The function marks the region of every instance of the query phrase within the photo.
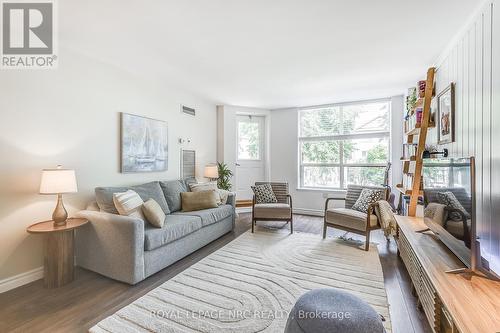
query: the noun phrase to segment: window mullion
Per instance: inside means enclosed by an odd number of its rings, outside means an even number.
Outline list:
[[[362,133],[348,134],[344,134],[324,136],[299,137],[298,139],[303,142],[310,141],[328,141],[332,140],[333,141],[353,139],[360,139],[367,138],[365,139],[390,137],[390,132],[384,131],[379,132]]]
[[[340,139],[339,144],[339,158],[340,166],[339,170],[340,184],[340,188],[345,188],[344,183],[344,154],[344,141]],[[339,115],[341,127],[340,130],[340,135],[344,135],[343,114],[343,106],[340,106],[339,111],[340,115]]]
[[[344,185],[344,152],[343,147],[344,143],[343,141],[339,141],[339,150],[340,166],[339,170],[340,182],[340,188],[345,188]]]

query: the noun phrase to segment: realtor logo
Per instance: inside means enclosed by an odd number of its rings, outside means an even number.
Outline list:
[[[8,68],[26,69],[31,68],[55,68],[57,57],[54,53],[54,3],[51,1],[38,2],[6,1],[2,3],[2,55],[1,68]]]

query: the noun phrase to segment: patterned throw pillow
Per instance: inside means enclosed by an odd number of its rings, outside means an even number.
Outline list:
[[[131,190],[127,190],[126,192],[113,193],[113,201],[116,208],[120,215],[133,217],[145,220],[142,210],[142,206],[144,203],[140,196],[135,191]]]
[[[257,204],[266,203],[277,203],[277,199],[274,193],[270,184],[261,184],[263,185],[251,186],[251,187],[255,195],[255,199]]]
[[[365,213],[367,213],[369,205],[378,201],[384,199],[384,190],[374,189],[363,189],[359,197],[355,203],[352,207],[353,210],[356,210]]]
[[[448,191],[446,192],[438,192],[437,194],[439,203],[440,203],[450,208],[455,209],[461,211],[465,215],[467,219],[471,218],[470,214],[468,213],[453,193],[453,192]],[[461,221],[462,219],[460,214],[456,212],[452,212],[449,216],[450,219],[456,221]]]

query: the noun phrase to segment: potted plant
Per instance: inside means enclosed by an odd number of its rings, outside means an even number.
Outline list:
[[[232,185],[230,182],[231,177],[233,176],[233,172],[228,168],[227,164],[222,162],[222,163],[218,162],[217,164],[218,168],[218,173],[219,177],[217,181],[217,184],[218,188],[223,189],[229,191],[231,190]]]

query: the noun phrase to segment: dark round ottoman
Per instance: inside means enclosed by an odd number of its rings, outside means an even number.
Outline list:
[[[335,289],[317,289],[308,292],[300,297],[291,311],[285,329],[285,333],[324,333],[328,332],[351,333],[385,333],[381,317],[371,306],[359,298],[349,293]]]

